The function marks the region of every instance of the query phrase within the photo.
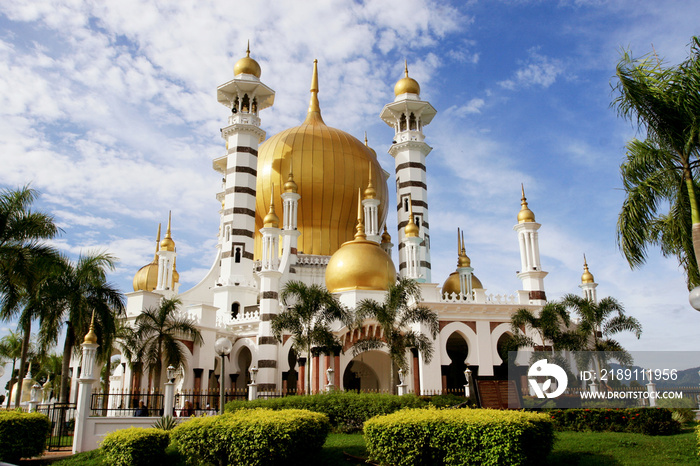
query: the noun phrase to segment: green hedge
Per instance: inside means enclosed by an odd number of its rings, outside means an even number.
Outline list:
[[[43,453],[47,437],[51,427],[50,422],[46,415],[35,413],[24,413],[17,411],[0,411],[0,461],[15,463],[21,458],[28,458],[41,455]]]
[[[225,408],[226,412],[232,412],[243,409],[265,408],[274,410],[289,409],[302,409],[325,414],[328,418],[331,426],[335,432],[353,432],[360,431],[364,422],[377,415],[389,414],[404,408],[415,408],[427,406],[427,402],[413,395],[398,396],[389,394],[363,393],[336,391],[311,395],[291,396],[269,399],[260,399],[252,401],[232,401],[226,404]]]
[[[519,411],[504,411],[485,409],[444,410],[432,409],[407,409],[388,415],[373,418],[365,423],[364,432],[369,458],[383,465],[405,466],[414,465],[512,465],[541,464],[553,448],[554,434],[551,419],[544,414]]]
[[[696,434],[698,442],[698,454],[700,457],[700,426],[699,424],[696,428]]]
[[[194,418],[181,424],[171,431],[171,437],[180,452],[192,464],[270,465],[312,464],[312,459],[322,448],[330,428],[327,417],[323,414],[300,410],[273,411],[268,409],[256,409],[254,410],[241,410],[223,415]]]
[[[104,452],[108,464],[119,466],[151,466],[155,464],[160,464],[165,456],[165,450],[170,441],[168,432],[155,428],[138,428],[132,427],[127,429],[117,430],[106,435],[100,447]]]
[[[664,408],[638,408],[616,409],[579,409],[551,410],[546,412],[554,422],[555,429],[563,431],[600,431],[640,433],[648,435],[669,435],[679,433],[681,424],[673,419],[671,411]]]

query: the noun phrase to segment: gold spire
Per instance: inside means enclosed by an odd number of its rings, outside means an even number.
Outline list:
[[[362,189],[358,188],[358,214],[357,221],[356,232],[354,236],[355,240],[366,240],[366,237],[363,218],[363,211],[361,201],[361,190]]]
[[[407,60],[405,57],[405,77],[409,78],[407,64]]]
[[[175,251],[175,244],[172,238],[171,233],[171,211],[169,211],[169,215],[168,224],[165,237],[160,243],[160,251]]]
[[[161,233],[161,223],[159,223],[158,228],[157,235],[155,252],[153,261],[156,262],[157,260],[157,253],[159,249]]]
[[[275,212],[274,201],[274,184],[271,185],[271,190],[270,207],[268,213],[265,217],[263,221],[265,228],[279,228],[279,219]]]
[[[172,281],[173,281],[172,285],[172,289],[174,289],[174,287],[175,283],[179,283],[179,274],[176,268],[176,257],[173,262],[173,268]]]
[[[389,233],[388,232],[386,224],[384,226],[384,231],[382,235],[381,236],[381,240],[382,244],[390,243],[391,241],[391,237]]]
[[[584,272],[582,275],[581,280],[582,284],[585,284],[594,283],[594,278],[592,274],[590,272],[588,268],[588,264],[587,263],[585,253],[584,255]]]
[[[88,333],[85,335],[83,343],[86,344],[93,344],[97,343],[97,336],[94,330],[94,324],[95,314],[94,309],[92,313],[91,321]]]
[[[405,228],[405,233],[406,237],[418,237],[419,229],[413,220],[412,200],[409,194],[409,216],[408,223]]]
[[[461,240],[460,237],[460,230],[458,227],[458,268],[465,267],[471,267],[470,259],[466,253],[463,231],[461,231]]]
[[[294,182],[293,173],[292,162],[290,159],[290,165],[288,178],[287,182],[283,185],[284,192],[290,193],[297,193],[298,189],[298,187],[295,181]]]
[[[521,183],[521,190],[522,194],[521,203],[521,209],[519,212],[517,217],[518,223],[524,223],[535,222],[535,216],[533,212],[529,209],[527,201],[525,195],[524,191],[524,187]]]
[[[317,64],[318,60],[315,59],[314,62],[310,92],[311,94],[309,106],[306,118],[303,124],[312,124],[316,123],[325,125],[322,119],[318,96],[319,89],[318,82],[318,69]]]
[[[369,181],[367,187],[364,192],[364,199],[375,199],[376,197],[376,191],[373,185],[372,180],[372,165],[371,160],[368,164],[369,166]]]
[[[241,74],[248,74],[260,78],[261,72],[260,66],[254,59],[250,58],[250,42],[248,39],[248,43],[246,52],[246,56],[237,61],[234,67],[234,76],[237,76]]]

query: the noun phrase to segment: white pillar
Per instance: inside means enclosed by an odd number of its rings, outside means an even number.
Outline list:
[[[75,415],[75,424],[72,454],[84,451],[85,424],[90,413],[90,407],[93,383],[98,380],[94,376],[94,368],[96,357],[96,351],[99,345],[96,342],[96,337],[91,326],[91,330],[85,338],[83,345],[82,366],[81,375],[78,381],[79,383]],[[94,338],[90,338],[91,333]]]

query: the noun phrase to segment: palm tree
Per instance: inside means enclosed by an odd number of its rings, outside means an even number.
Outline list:
[[[283,333],[289,332],[293,341],[292,348],[299,354],[306,354],[309,361],[310,359],[312,347],[318,347],[335,348],[340,346],[336,338],[330,330],[330,326],[334,321],[339,321],[344,325],[349,325],[351,321],[350,314],[326,288],[315,284],[309,286],[299,281],[290,281],[283,287],[280,298],[287,308],[272,321],[272,333],[281,343]],[[310,388],[310,371],[306,371],[306,385]]]
[[[7,408],[9,409],[11,401],[10,396],[14,384],[17,380],[15,377],[16,362],[21,358],[22,350],[22,336],[17,332],[10,330],[9,334],[0,339],[0,359],[8,359],[12,361],[12,367],[8,384]]]
[[[160,385],[163,363],[167,366],[171,365],[177,368],[184,367],[186,363],[186,353],[187,349],[180,339],[186,338],[201,346],[203,340],[200,332],[196,327],[193,321],[187,317],[179,314],[178,309],[182,302],[177,298],[163,298],[157,308],[149,308],[142,312],[135,320],[135,336],[141,343],[140,359],[147,368],[152,379],[156,385]]]
[[[66,329],[63,353],[63,366],[61,371],[60,402],[64,403],[68,401],[68,385],[69,367],[71,355],[79,348],[81,337],[87,333],[93,313],[95,317],[95,330],[100,344],[97,356],[100,360],[104,360],[111,354],[113,342],[116,336],[116,319],[125,312],[124,296],[115,286],[107,282],[107,271],[114,269],[116,258],[110,254],[96,252],[78,256],[78,260],[74,263],[66,257],[62,257],[60,271],[49,278],[45,284],[45,306],[51,310],[50,314],[40,318],[39,340],[44,348],[56,343],[64,323]]]
[[[408,367],[406,356],[407,350],[414,348],[421,352],[426,362],[430,362],[433,354],[433,348],[432,341],[436,338],[439,331],[439,326],[437,314],[428,308],[417,304],[421,299],[421,293],[418,284],[412,279],[402,278],[395,284],[390,287],[383,303],[368,299],[361,301],[355,311],[357,324],[361,326],[366,319],[375,319],[383,330],[383,338],[372,336],[359,339],[353,346],[353,352],[354,356],[366,351],[387,348],[391,360],[390,383],[393,391],[394,385],[394,372],[397,368],[406,371]],[[427,327],[432,340],[424,334],[411,328],[415,324]]]
[[[27,186],[14,190],[3,190],[0,194],[0,319],[6,321],[19,317],[19,325],[23,338],[22,353],[20,357],[19,378],[23,377],[26,370],[26,365],[32,320],[39,317],[45,310],[41,305],[39,290],[57,256],[56,250],[46,245],[42,241],[55,237],[59,230],[53,222],[53,217],[40,212],[33,212],[31,208],[38,195],[36,191]],[[20,383],[14,405],[18,408],[22,388]]]
[[[537,316],[527,309],[523,308],[518,309],[511,317],[511,326],[514,337],[514,344],[519,347],[528,346],[535,346],[536,342],[521,331],[521,327],[528,328],[538,334],[542,343],[543,348],[547,341],[552,342],[552,354],[555,350],[566,349],[572,349],[577,346],[577,335],[573,332],[563,330],[570,327],[570,315],[563,303],[556,301],[545,303]]]
[[[659,245],[664,256],[675,255],[686,272],[689,289],[700,284],[698,265],[700,254],[700,211],[698,207],[696,173],[700,157],[700,38],[692,37],[689,60],[675,67],[664,67],[655,55],[634,59],[626,51],[617,66],[618,82],[613,89],[617,96],[612,103],[622,117],[635,121],[646,133],[646,140],[634,139],[627,144],[627,159],[620,167],[626,197],[618,219],[618,244],[632,268],[645,263],[648,245]],[[658,212],[666,205],[671,205],[667,214]]]

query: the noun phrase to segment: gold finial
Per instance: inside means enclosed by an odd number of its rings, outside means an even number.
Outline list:
[[[529,209],[527,201],[525,195],[524,190],[524,186],[525,185],[521,184],[521,191],[522,195],[521,202],[521,209],[519,212],[517,217],[518,223],[528,223],[535,222],[535,216],[533,212]]]
[[[275,212],[274,201],[274,182],[271,186],[271,190],[270,207],[268,213],[263,220],[264,226],[266,228],[279,228],[279,219]]]
[[[367,132],[365,130],[364,134],[364,138],[365,146],[369,147],[368,144]]]
[[[373,185],[372,178],[372,165],[371,161],[367,164],[369,164],[369,181],[367,187],[364,192],[364,199],[375,199],[376,197],[376,190]]]
[[[287,182],[283,185],[284,192],[291,193],[297,193],[298,189],[298,187],[293,177],[293,171],[292,162],[290,159],[290,162],[289,173]]]
[[[90,324],[88,333],[85,335],[83,343],[86,344],[93,344],[97,343],[97,336],[94,330],[95,311],[93,310]]]
[[[471,265],[470,259],[466,253],[464,237],[464,232],[458,228],[458,268],[465,267],[470,267]],[[461,232],[461,238],[459,237]]]
[[[405,59],[405,77],[409,77],[408,72],[407,63],[407,59]]]
[[[321,112],[318,97],[319,88],[318,83],[318,69],[317,65],[318,61],[315,58],[314,62],[310,92],[311,94],[309,106],[306,119],[305,118],[304,124],[311,124],[314,122],[324,124],[321,116]]]
[[[592,274],[589,270],[585,254],[584,255],[584,273],[582,274],[581,281],[584,284],[590,283],[594,283],[594,278]]]
[[[413,220],[412,199],[409,194],[409,217],[408,222],[405,228],[405,233],[406,237],[418,237],[419,229]]]
[[[366,235],[364,230],[363,211],[361,201],[361,190],[362,189],[358,188],[358,214],[357,221],[356,232],[354,236],[355,240],[366,240]]]
[[[249,57],[250,57],[250,41],[248,38],[247,45],[246,56]]]
[[[159,223],[158,226],[157,237],[156,242],[156,246],[154,256],[154,262],[157,261],[157,253],[159,249],[161,233],[161,223]]]
[[[172,238],[171,233],[171,211],[169,211],[169,216],[167,228],[165,237],[160,243],[160,251],[175,251],[175,244]]]
[[[382,242],[383,244],[390,243],[391,241],[391,237],[389,233],[388,232],[386,224],[384,226],[384,231],[381,237]]]

